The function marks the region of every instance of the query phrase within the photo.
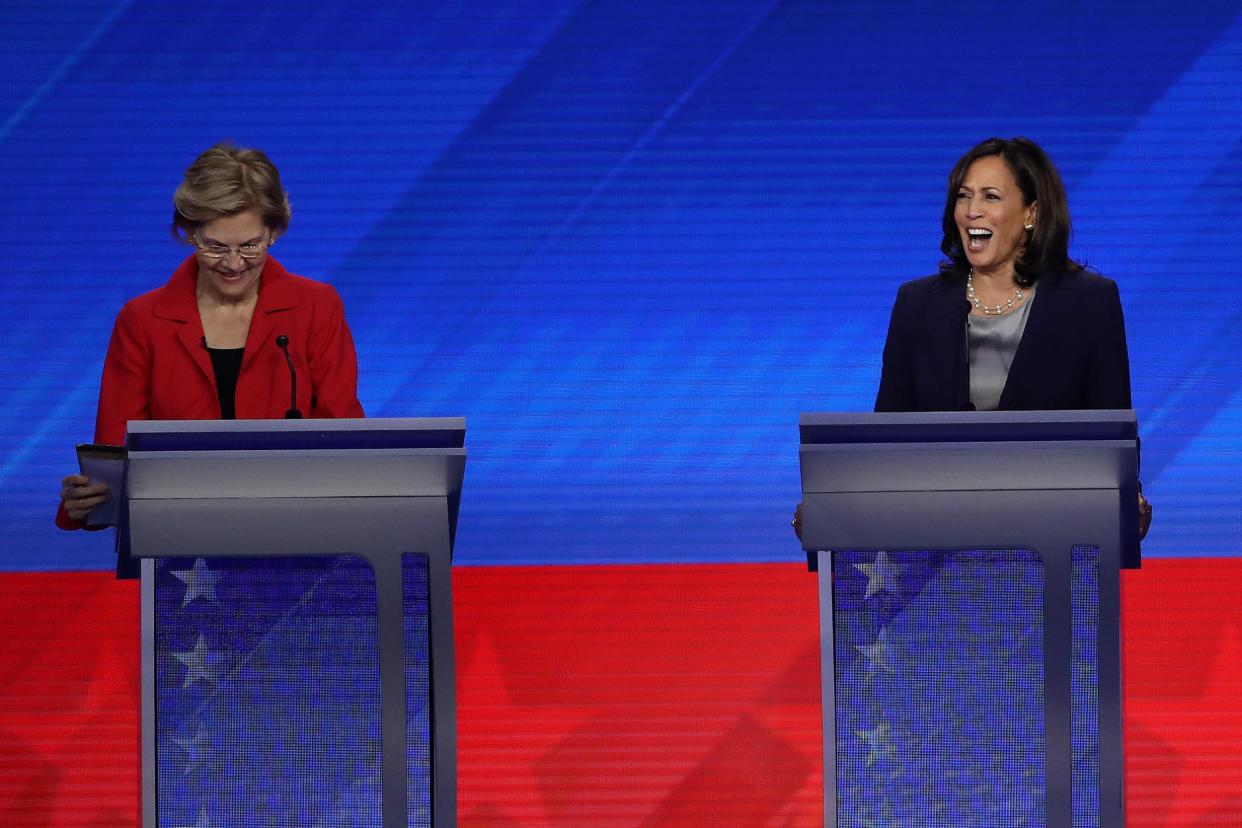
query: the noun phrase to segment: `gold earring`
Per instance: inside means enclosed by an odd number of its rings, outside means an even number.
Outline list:
[[[1026,231],[1033,231],[1035,225],[1031,223],[1029,223],[1024,225]]]

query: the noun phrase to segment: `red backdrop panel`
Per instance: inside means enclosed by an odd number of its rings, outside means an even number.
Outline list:
[[[467,826],[815,826],[821,824],[821,777],[816,583],[799,565],[695,565],[463,568],[454,573],[458,676],[460,824]],[[14,573],[0,576],[0,826],[133,826],[137,809],[137,591],[105,573]],[[1124,607],[1129,824],[1137,826],[1236,825],[1242,802],[1242,559],[1148,561],[1141,572],[1125,574]]]
[[[1242,559],[1164,559],[1145,562],[1141,571],[1126,573],[1124,599],[1127,802],[1128,824],[1135,826],[1242,826]]]
[[[139,657],[137,582],[116,582],[110,573],[16,573],[0,575],[0,826],[130,828],[135,824],[139,791],[138,723]]]

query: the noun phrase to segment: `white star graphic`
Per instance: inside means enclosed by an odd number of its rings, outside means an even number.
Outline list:
[[[854,564],[854,566],[868,577],[868,583],[865,598],[869,598],[883,589],[896,597],[900,593],[898,580],[903,571],[904,567],[890,560],[887,553],[879,550],[873,563]]]
[[[870,730],[855,730],[856,735],[868,746],[869,750],[865,763],[870,768],[881,756],[892,752],[895,748],[890,737],[890,725],[885,721]]]
[[[183,582],[186,588],[182,603],[183,608],[196,598],[200,597],[218,603],[215,587],[220,578],[221,574],[208,568],[204,559],[200,558],[195,561],[192,569],[171,571],[171,574]]]
[[[205,807],[201,807],[196,821],[194,825],[178,826],[175,828],[211,828],[211,822],[207,814]]]
[[[200,678],[212,684],[217,684],[220,676],[223,672],[223,655],[209,651],[204,637],[200,634],[193,650],[182,652],[172,652],[173,656],[185,665],[187,670],[182,689],[189,687],[195,680]]]
[[[867,674],[871,676],[877,669],[890,673],[895,672],[890,659],[890,653],[887,643],[887,627],[879,632],[875,641],[868,646],[855,645],[855,649],[868,659]]]
[[[210,735],[200,726],[193,738],[186,738],[172,737],[172,741],[181,746],[187,755],[186,765],[184,773],[188,773],[201,762],[207,752],[206,747],[210,742]]]

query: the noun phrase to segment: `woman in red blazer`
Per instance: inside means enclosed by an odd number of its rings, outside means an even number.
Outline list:
[[[284,352],[286,348],[297,376],[297,415],[312,417],[362,417],[363,411],[357,396],[357,360],[340,298],[332,286],[293,275],[268,254],[271,247],[288,226],[291,209],[276,168],[261,151],[220,144],[205,151],[188,169],[174,197],[173,236],[197,248],[165,285],[128,302],[117,317],[104,365],[96,423],[95,442],[123,445],[127,421],[150,419],[280,419],[290,412],[291,379]],[[82,528],[86,514],[110,495],[105,486],[75,473],[64,478],[56,523],[64,529]]]

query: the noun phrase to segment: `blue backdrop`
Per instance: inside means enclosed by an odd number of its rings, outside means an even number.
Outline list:
[[[296,215],[275,253],[292,271],[332,282],[343,295],[361,355],[361,395],[369,416],[467,416],[470,457],[457,551],[458,563],[801,559],[787,520],[798,493],[796,416],[803,411],[870,409],[888,312],[899,282],[935,270],[946,172],[963,150],[990,134],[1032,136],[1057,159],[1070,191],[1076,233],[1072,253],[1120,283],[1127,317],[1146,486],[1158,509],[1146,555],[1235,555],[1242,546],[1242,374],[1233,363],[1242,342],[1242,308],[1230,252],[1242,246],[1242,24],[1236,1],[1101,6],[1064,1],[953,7],[921,0],[842,4],[811,0],[442,0],[365,8],[352,4],[218,2],[187,7],[148,0],[1,3],[0,291],[5,321],[0,343],[1,567],[45,569],[111,567],[108,534],[62,533],[51,524],[59,478],[74,469],[73,443],[90,439],[102,360],[114,315],[127,298],[161,284],[186,252],[167,236],[172,192],[193,156],[221,138],[264,148],[281,168]]]

